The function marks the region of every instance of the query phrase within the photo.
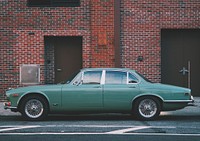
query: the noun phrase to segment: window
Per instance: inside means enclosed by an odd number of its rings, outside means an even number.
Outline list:
[[[80,6],[80,0],[28,0],[27,5],[31,7],[76,7]]]
[[[138,83],[138,79],[133,75],[130,73],[129,72],[128,83],[130,84],[134,83]]]
[[[106,73],[105,84],[127,84],[127,72],[112,71],[107,71]]]
[[[100,84],[101,80],[102,72],[100,71],[88,71],[84,73],[83,78],[83,84]]]

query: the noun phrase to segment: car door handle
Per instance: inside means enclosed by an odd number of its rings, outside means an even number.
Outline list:
[[[101,86],[95,86],[92,88],[101,88]]]
[[[136,88],[136,86],[129,86],[129,88]]]

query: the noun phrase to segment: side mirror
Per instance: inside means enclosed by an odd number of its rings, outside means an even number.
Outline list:
[[[133,84],[134,83],[139,83],[135,80],[130,80],[129,83]]]
[[[83,80],[79,81],[76,81],[72,84],[78,86],[82,84],[83,82]]]

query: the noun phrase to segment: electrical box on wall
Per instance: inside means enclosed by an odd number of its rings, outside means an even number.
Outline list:
[[[40,65],[34,64],[22,64],[20,67],[20,83],[23,84],[27,85],[30,84],[39,84],[40,82]]]

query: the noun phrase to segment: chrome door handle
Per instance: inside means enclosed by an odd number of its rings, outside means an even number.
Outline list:
[[[62,71],[62,69],[57,69],[57,71]]]
[[[101,88],[101,86],[95,86],[92,88]]]
[[[136,86],[129,86],[129,88],[136,88]]]

